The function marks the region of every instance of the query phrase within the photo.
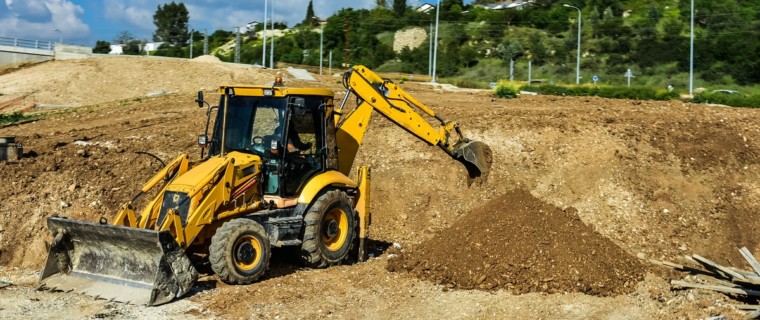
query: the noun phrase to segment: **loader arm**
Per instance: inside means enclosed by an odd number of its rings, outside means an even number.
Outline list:
[[[431,145],[437,145],[451,156],[464,164],[467,168],[471,178],[485,177],[490,169],[491,159],[490,149],[484,143],[470,140],[464,137],[458,124],[454,121],[446,121],[427,106],[413,97],[396,84],[382,78],[366,67],[359,65],[350,69],[344,74],[343,83],[348,91],[340,106],[335,112],[335,117],[337,132],[336,136],[339,148],[339,170],[346,175],[350,171],[356,154],[368,127],[372,112],[377,111],[393,122],[413,135]],[[346,114],[342,113],[351,93],[358,98],[358,106]],[[440,123],[432,124],[422,116],[420,112],[436,119]]]

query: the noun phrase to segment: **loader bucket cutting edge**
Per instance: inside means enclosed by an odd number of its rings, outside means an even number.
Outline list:
[[[466,141],[456,146],[453,152],[456,159],[464,164],[468,171],[469,177],[473,179],[479,178],[485,181],[490,171],[492,160],[492,153],[490,147],[484,143],[479,141]]]
[[[40,275],[40,285],[54,290],[73,291],[100,298],[141,305],[157,305],[166,303],[189,292],[199,275],[188,258],[168,231],[158,231],[100,224],[50,217],[48,221],[48,227],[55,239],[51,245],[45,266]]]

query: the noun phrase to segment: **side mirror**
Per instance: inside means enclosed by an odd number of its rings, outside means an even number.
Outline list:
[[[198,91],[197,95],[197,99],[195,100],[197,103],[199,108],[203,108],[204,104],[204,98],[203,91]]]

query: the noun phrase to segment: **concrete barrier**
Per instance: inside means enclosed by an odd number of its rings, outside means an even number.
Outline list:
[[[54,43],[49,42],[0,37],[0,66],[15,65],[26,63],[34,63],[57,59],[55,60],[78,59],[87,58],[93,56],[92,48],[88,47],[68,45],[61,43]]]
[[[88,47],[70,45],[66,45],[61,43],[56,43],[55,48],[55,60],[77,59],[88,58],[93,55],[92,48]]]
[[[54,58],[54,50],[30,48],[0,45],[0,65],[10,65],[34,62],[41,62],[51,60]]]

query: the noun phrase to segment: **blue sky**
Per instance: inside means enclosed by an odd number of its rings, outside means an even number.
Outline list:
[[[122,31],[129,31],[139,39],[151,40],[154,29],[152,18],[157,6],[172,1],[152,0],[0,0],[0,36],[39,40],[57,41],[60,35],[65,43],[92,46],[97,39],[111,41]],[[264,0],[188,0],[184,2],[189,11],[191,27],[198,29],[206,29],[210,32],[219,29],[232,30],[236,26],[241,26],[250,21],[263,21]],[[290,26],[304,19],[309,0],[274,0],[275,17],[275,21],[287,21]],[[327,17],[342,7],[371,8],[376,4],[375,0],[356,0],[346,1],[324,0],[313,0],[315,14],[320,17]],[[408,0],[408,5],[415,6],[434,0]]]

